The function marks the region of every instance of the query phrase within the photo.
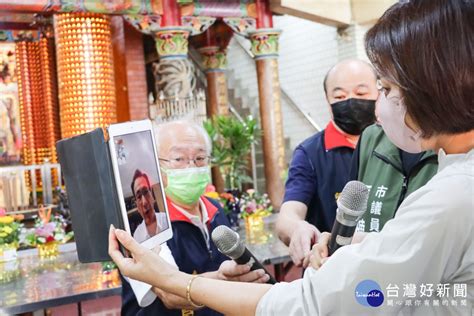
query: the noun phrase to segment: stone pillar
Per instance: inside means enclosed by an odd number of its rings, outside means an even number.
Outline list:
[[[280,89],[278,73],[278,39],[280,31],[273,29],[271,15],[268,0],[256,0],[257,12],[257,31],[249,33],[252,45],[251,50],[255,57],[258,83],[260,116],[262,129],[262,139],[264,162],[264,167],[266,182],[266,190],[275,208],[279,208],[282,202],[284,191],[284,185],[282,177],[285,169],[285,152],[280,94]]]
[[[58,77],[59,81],[59,91],[61,128],[62,138],[69,137],[87,132],[98,127],[105,127],[110,124],[115,123],[117,118],[114,73],[110,19],[104,15],[89,13],[75,13],[73,14],[59,14],[54,16],[54,21],[56,44]]]
[[[222,21],[218,20],[202,33],[191,38],[191,43],[200,53],[202,57],[202,63],[206,75],[207,87],[207,117],[211,118],[216,115],[230,115],[229,106],[227,81],[226,77],[227,63],[227,47],[233,35],[232,29]],[[224,179],[220,171],[219,167],[212,167],[213,182],[218,192],[224,192],[225,189],[233,189],[231,188],[225,188],[225,184]]]
[[[208,102],[207,111],[208,117],[212,117],[214,115],[229,115],[228,103],[227,84],[225,71],[227,66],[227,61],[226,50],[216,46],[201,47],[199,50],[203,58],[203,64],[205,68],[207,83],[207,90]]]
[[[207,115],[210,119],[215,115],[229,115],[227,85],[227,83],[225,71],[227,66],[227,59],[226,50],[222,49],[218,46],[209,46],[198,49],[203,58],[203,64],[205,68],[207,84]],[[221,173],[218,167],[212,167],[212,175],[213,183],[216,188],[217,192],[225,192],[225,182]]]

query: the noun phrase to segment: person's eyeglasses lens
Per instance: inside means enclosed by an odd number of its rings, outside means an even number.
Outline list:
[[[137,190],[136,196],[137,200],[141,199],[141,197],[146,196],[150,193],[150,190],[148,188],[144,188],[142,189],[138,191]]]

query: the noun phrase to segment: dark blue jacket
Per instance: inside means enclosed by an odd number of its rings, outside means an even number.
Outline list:
[[[173,232],[173,238],[166,242],[170,249],[180,271],[191,274],[195,273],[200,274],[205,272],[216,271],[222,262],[229,259],[218,251],[211,238],[209,250],[202,232],[193,224],[168,201],[167,201]],[[188,314],[186,311],[167,309],[162,302],[158,298],[150,305],[144,308],[139,307],[134,294],[128,282],[122,279],[122,315],[171,315],[175,316],[188,315],[204,316],[217,315],[222,315],[216,311],[206,308],[201,309]],[[207,223],[210,235],[215,227],[221,225],[230,226],[229,222],[221,207],[217,201],[205,197],[201,197],[208,211],[209,220]]]
[[[312,136],[304,141],[296,148],[290,165],[288,179],[286,183],[284,202],[289,201],[298,201],[307,205],[308,209],[306,220],[317,227],[322,232],[327,231],[331,231],[337,209],[336,198],[341,191],[348,180],[353,152],[355,146],[347,141],[344,135],[339,132],[331,122],[324,130]]]

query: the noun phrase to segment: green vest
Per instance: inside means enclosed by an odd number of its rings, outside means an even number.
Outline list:
[[[367,232],[380,231],[388,220],[392,219],[395,215],[396,211],[403,200],[410,194],[428,182],[437,173],[437,155],[431,151],[425,152],[419,162],[411,169],[410,174],[405,177],[403,172],[399,149],[393,145],[385,134],[380,126],[376,125],[372,125],[365,129],[361,137],[359,145],[359,159],[358,180],[366,184],[369,189],[369,195],[366,212],[358,224],[357,231],[363,231]]]

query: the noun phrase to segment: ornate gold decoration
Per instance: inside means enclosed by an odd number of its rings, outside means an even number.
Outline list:
[[[187,58],[188,48],[188,38],[190,33],[190,29],[186,27],[168,27],[159,29],[155,34],[156,48],[159,55],[161,59],[183,59]]]
[[[276,58],[278,55],[279,46],[278,41],[279,36],[281,33],[281,31],[274,29],[258,29],[257,31],[249,33],[251,42],[251,50],[255,57],[255,59],[272,58]]]
[[[205,68],[205,71],[224,71],[227,67],[227,55],[225,49],[221,49],[217,46],[209,46],[198,49],[203,58],[203,64]]]

